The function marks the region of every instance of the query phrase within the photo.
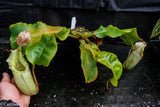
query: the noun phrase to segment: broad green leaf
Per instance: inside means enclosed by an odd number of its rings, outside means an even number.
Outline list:
[[[98,72],[97,65],[95,60],[91,51],[85,48],[83,44],[80,42],[80,46],[81,56],[81,67],[82,67],[85,79],[85,82],[88,83],[92,82],[93,81],[97,78]]]
[[[160,20],[159,18],[156,24],[153,29],[150,39],[159,35],[160,35]]]
[[[62,41],[63,41],[68,37],[70,30],[65,27],[58,33],[57,34],[56,36]]]
[[[43,34],[40,41],[35,44],[30,44],[27,49],[26,51],[26,55],[27,59],[31,62],[30,63],[39,65],[48,66],[49,66],[49,64],[52,59],[55,55],[57,51],[57,45],[55,36],[50,36],[46,34]]]
[[[116,27],[115,27],[111,25],[110,25],[106,27],[101,26],[93,33],[96,37],[100,38],[104,38],[104,37],[108,36],[112,38],[116,38],[119,37],[128,45],[132,45],[136,42],[141,41],[143,40],[138,36],[136,28],[127,29],[123,29],[121,30]]]
[[[115,54],[108,52],[103,51],[99,51],[98,54],[97,61],[102,64],[106,66],[107,67],[112,70],[113,74],[115,79],[118,80],[121,76],[123,68],[121,63]]]
[[[44,24],[46,23],[38,22],[34,24],[28,24],[20,22],[19,23],[13,24],[9,27],[11,32],[11,36],[10,39],[12,48],[14,49],[18,48],[18,46],[15,40],[16,36],[18,36],[19,33],[23,31],[27,31],[26,30],[30,32],[31,34],[31,42],[39,42],[37,41],[41,39],[32,39],[32,37],[39,38],[36,36],[41,36],[43,34],[56,34],[62,30],[64,28],[62,27],[57,26],[55,27],[51,26]]]
[[[110,25],[106,27],[100,26],[96,31],[95,30],[93,34],[97,37],[99,38],[103,38],[107,36],[111,37],[112,38],[116,38],[123,35],[124,33],[125,32],[121,30],[116,27],[115,27],[111,25]]]
[[[137,31],[137,29],[136,28],[132,28],[131,31],[132,32],[124,33],[125,34],[120,37],[127,45],[134,45],[135,41],[136,42],[144,41],[138,36]]]

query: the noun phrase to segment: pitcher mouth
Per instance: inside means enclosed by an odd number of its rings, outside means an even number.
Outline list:
[[[15,65],[13,66],[19,71],[25,71],[25,64],[24,66],[20,60],[19,55],[20,53],[18,51],[18,57]]]

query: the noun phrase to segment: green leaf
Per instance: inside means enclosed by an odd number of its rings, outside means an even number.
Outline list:
[[[16,36],[18,36],[19,33],[23,31],[29,31],[31,34],[31,41],[29,42],[33,42],[35,43],[39,41],[41,39],[36,39],[40,37],[37,36],[41,36],[43,34],[56,34],[62,30],[64,28],[62,27],[57,26],[55,27],[51,26],[44,24],[46,23],[38,22],[34,24],[28,24],[20,22],[19,23],[13,24],[9,27],[11,32],[11,36],[10,39],[12,48],[14,49],[18,48],[18,46],[15,40]],[[32,38],[34,37],[35,39]]]
[[[99,48],[98,47],[96,44],[87,44],[84,40],[80,40],[80,44],[84,46],[83,47],[90,51],[92,54],[94,59],[96,60],[97,53]]]
[[[114,87],[117,87],[118,83],[117,79],[115,79],[114,77],[109,80]]]
[[[40,41],[38,43],[34,44],[30,44],[27,49],[26,52],[27,59],[31,62],[30,63],[39,65],[48,66],[49,66],[49,64],[52,59],[55,55],[57,51],[57,45],[55,36],[51,36],[46,34],[43,34]]]
[[[107,67],[112,70],[113,74],[115,79],[118,80],[121,76],[123,68],[121,63],[115,54],[108,52],[103,51],[99,51],[98,54],[97,61],[102,64],[106,66]]]
[[[63,41],[68,37],[70,30],[65,27],[58,33],[57,34],[56,36],[62,41]]]
[[[136,28],[127,29],[123,29],[121,30],[116,27],[115,27],[111,25],[110,25],[106,27],[101,26],[93,33],[96,37],[100,38],[104,38],[104,37],[108,36],[112,38],[116,38],[119,37],[128,45],[132,45],[136,42],[141,41],[143,40],[138,36]]]
[[[107,81],[106,88],[109,92],[110,91],[109,84],[110,83],[115,87],[117,87],[118,83],[118,80],[113,77]]]
[[[159,35],[160,35],[160,18],[159,18],[156,24],[153,29],[152,33],[150,37],[150,39]]]
[[[136,28],[132,28],[131,31],[132,32],[124,33],[125,34],[120,37],[127,45],[132,45],[136,42],[143,41],[138,35],[137,33],[137,29]]]
[[[85,79],[85,82],[88,83],[92,82],[93,81],[97,78],[98,72],[97,65],[93,55],[91,51],[85,48],[83,44],[80,42],[80,46],[81,56],[81,64],[83,71]]]
[[[28,46],[29,45],[24,45],[26,46],[21,47],[21,51],[24,56],[26,50]]]
[[[114,27],[111,25],[110,25],[106,27],[100,26],[96,31],[95,30],[93,34],[97,37],[99,38],[103,38],[107,36],[111,37],[112,38],[116,38],[124,34],[124,31],[121,30],[116,27]]]
[[[11,41],[11,45],[12,49],[17,49],[19,47],[16,41]]]

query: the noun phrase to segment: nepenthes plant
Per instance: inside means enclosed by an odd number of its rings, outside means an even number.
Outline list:
[[[47,68],[54,57],[57,51],[58,47],[56,39],[63,41],[70,37],[78,40],[79,42],[81,65],[85,80],[86,83],[90,83],[96,80],[98,73],[97,62],[109,68],[113,74],[113,77],[108,80],[106,87],[108,88],[109,83],[116,87],[121,76],[123,71],[123,68],[127,69],[131,69],[141,60],[143,56],[144,48],[146,47],[146,43],[138,36],[136,28],[124,29],[120,29],[114,26],[110,25],[106,27],[100,26],[97,30],[93,31],[89,31],[84,28],[78,28],[72,29],[60,26],[51,26],[41,22],[38,22],[34,24],[28,24],[20,22],[10,26],[11,36],[10,38],[12,50],[10,55],[7,61],[15,79],[16,84],[23,93],[27,95],[33,95],[37,94],[39,90],[38,85],[34,71],[36,65],[41,65]],[[99,45],[101,44],[103,45],[101,40],[107,36],[113,38],[119,38],[123,40],[126,45],[130,45],[131,49],[128,56],[126,60],[123,64],[118,59],[117,55],[111,52],[100,50]],[[95,38],[96,42],[90,39],[91,38]],[[32,65],[31,71],[29,65]]]

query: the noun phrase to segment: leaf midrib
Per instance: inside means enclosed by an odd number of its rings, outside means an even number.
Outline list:
[[[47,40],[45,44],[43,46],[41,50],[38,58],[37,57],[36,64],[38,62],[42,54],[44,49],[48,43],[49,40]]]

